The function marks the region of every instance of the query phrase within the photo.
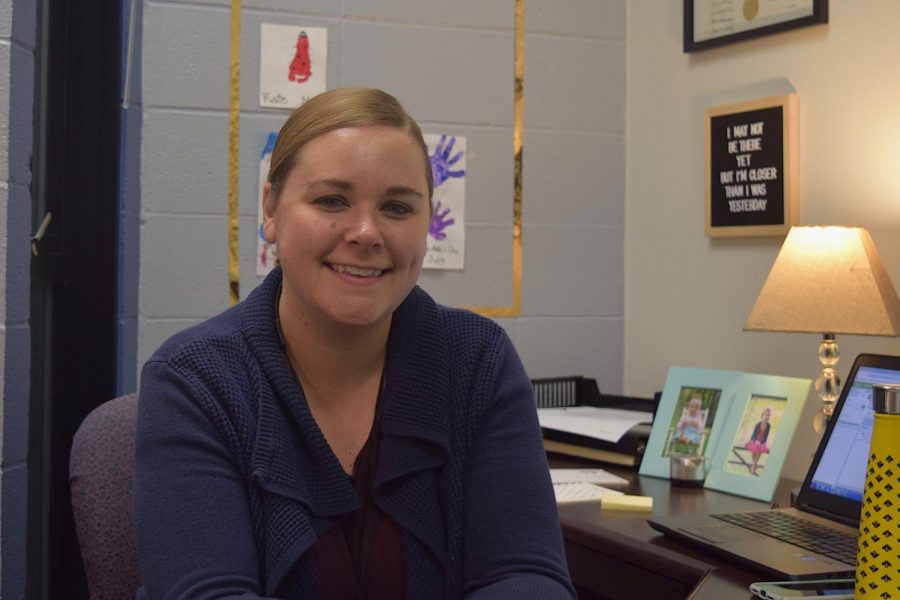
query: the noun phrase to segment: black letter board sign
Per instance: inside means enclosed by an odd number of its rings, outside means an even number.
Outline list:
[[[790,95],[713,108],[706,110],[706,233],[709,237],[747,235],[784,235],[796,221],[797,207],[797,95]]]

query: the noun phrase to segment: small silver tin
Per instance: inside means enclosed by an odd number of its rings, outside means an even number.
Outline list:
[[[670,455],[670,479],[673,485],[683,487],[698,487],[703,485],[708,469],[708,462],[705,457],[696,455],[676,454]]]

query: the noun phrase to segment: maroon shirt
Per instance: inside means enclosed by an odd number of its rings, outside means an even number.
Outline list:
[[[404,598],[404,581],[402,531],[399,525],[374,506],[371,500],[375,472],[378,435],[376,425],[362,448],[355,462],[351,481],[364,506],[340,519],[333,527],[319,536],[313,548],[322,600],[395,600]]]

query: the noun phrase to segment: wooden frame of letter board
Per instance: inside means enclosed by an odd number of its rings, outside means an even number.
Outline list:
[[[705,143],[705,230],[707,237],[764,236],[786,235],[792,225],[797,223],[799,211],[799,157],[798,144],[799,134],[798,111],[798,94],[787,94],[782,96],[770,97],[706,109],[704,133]],[[711,122],[712,118],[724,115],[732,115],[781,106],[783,121],[783,162],[782,169],[784,202],[782,222],[778,224],[762,225],[712,226],[712,157]]]

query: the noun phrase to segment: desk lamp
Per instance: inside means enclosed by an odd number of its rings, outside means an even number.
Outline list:
[[[744,330],[818,333],[823,335],[817,352],[823,369],[815,381],[815,390],[822,404],[812,423],[816,432],[821,433],[826,426],[840,392],[840,380],[834,368],[840,357],[835,335],[839,333],[897,337],[900,333],[900,301],[867,230],[857,227],[831,226],[810,226],[791,228],[744,326]]]

